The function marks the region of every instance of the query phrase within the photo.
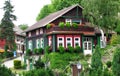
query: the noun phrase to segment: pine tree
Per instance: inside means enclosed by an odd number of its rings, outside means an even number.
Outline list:
[[[114,76],[120,76],[120,47],[116,48],[116,49],[114,53],[112,65],[112,69]]]
[[[100,49],[97,45],[96,48],[93,53],[91,63],[91,69],[90,76],[102,76],[102,69],[103,65],[101,60],[101,56]]]
[[[0,28],[1,29],[0,32],[0,36],[1,38],[6,40],[6,45],[10,48],[8,49],[12,50],[15,42],[14,41],[15,35],[14,37],[15,33],[13,30],[14,26],[14,25],[12,21],[15,20],[16,20],[16,16],[14,15],[13,14],[14,10],[13,12],[13,6],[11,4],[10,0],[9,1],[5,1],[4,5],[5,4],[4,8],[3,6],[4,14],[4,15],[1,21]]]

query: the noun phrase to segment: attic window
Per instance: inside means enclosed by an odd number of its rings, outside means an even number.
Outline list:
[[[31,32],[29,32],[28,36],[31,37]]]
[[[71,25],[72,23],[72,19],[67,19],[65,20],[66,24],[68,21]]]
[[[73,19],[72,22],[75,23],[82,25],[80,24],[82,24],[82,20],[78,19]]]

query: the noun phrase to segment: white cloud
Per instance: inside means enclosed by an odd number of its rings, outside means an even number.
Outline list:
[[[36,22],[36,18],[40,10],[44,5],[52,3],[49,1],[51,0],[10,0],[12,1],[12,5],[14,5],[14,11],[15,9],[14,13],[17,17],[17,21],[13,22],[16,24],[14,25],[27,24],[30,26],[32,25]],[[0,11],[0,20],[2,18],[3,12],[2,10],[1,12],[1,8]],[[2,7],[3,7],[3,6],[4,0],[2,0],[3,2],[0,2],[0,8]]]

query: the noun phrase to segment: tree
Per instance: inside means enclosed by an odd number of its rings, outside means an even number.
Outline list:
[[[1,28],[0,32],[0,36],[1,38],[6,40],[6,45],[8,45],[9,49],[12,50],[14,46],[13,45],[15,44],[14,39],[15,38],[13,29],[14,27],[14,25],[12,21],[15,20],[16,20],[16,16],[12,14],[13,12],[13,6],[11,4],[10,0],[8,1],[6,0],[5,3],[5,7],[4,5],[3,9],[5,12],[4,11],[4,16],[1,21],[0,28]]]
[[[114,53],[112,64],[112,70],[114,75],[116,76],[120,76],[120,70],[119,72],[120,68],[120,47],[117,47]]]
[[[25,30],[29,27],[28,26],[27,24],[23,24],[19,25],[19,28],[23,30]]]
[[[66,7],[68,7],[75,4],[80,4],[82,0],[51,0],[51,4],[47,5],[44,6],[40,11],[36,19],[38,21],[43,18],[50,14],[51,13],[58,11]]]
[[[90,76],[102,76],[102,72],[103,66],[101,59],[100,47],[96,46],[96,47],[93,53],[91,63],[91,69]]]
[[[4,66],[0,65],[0,75],[3,76],[16,76],[11,72],[12,71]]]
[[[82,4],[84,8],[83,12],[84,16],[86,16],[90,22],[94,24],[94,25],[98,25],[96,26],[100,28],[105,28],[106,30],[110,29],[108,30],[112,30],[116,27],[116,23],[115,25],[117,18],[118,20],[117,15],[118,17],[118,13],[120,10],[120,6],[119,8],[120,1],[118,0],[82,0],[81,4]]]

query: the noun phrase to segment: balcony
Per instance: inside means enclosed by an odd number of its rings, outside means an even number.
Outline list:
[[[78,28],[71,27],[69,28],[65,26],[63,27],[65,28],[60,28],[59,26],[55,26],[53,27],[52,27],[48,29],[46,29],[46,33],[55,32],[59,32],[59,33],[64,31],[65,32],[77,32],[81,33],[88,32],[94,32],[94,28],[89,26],[78,26]]]

